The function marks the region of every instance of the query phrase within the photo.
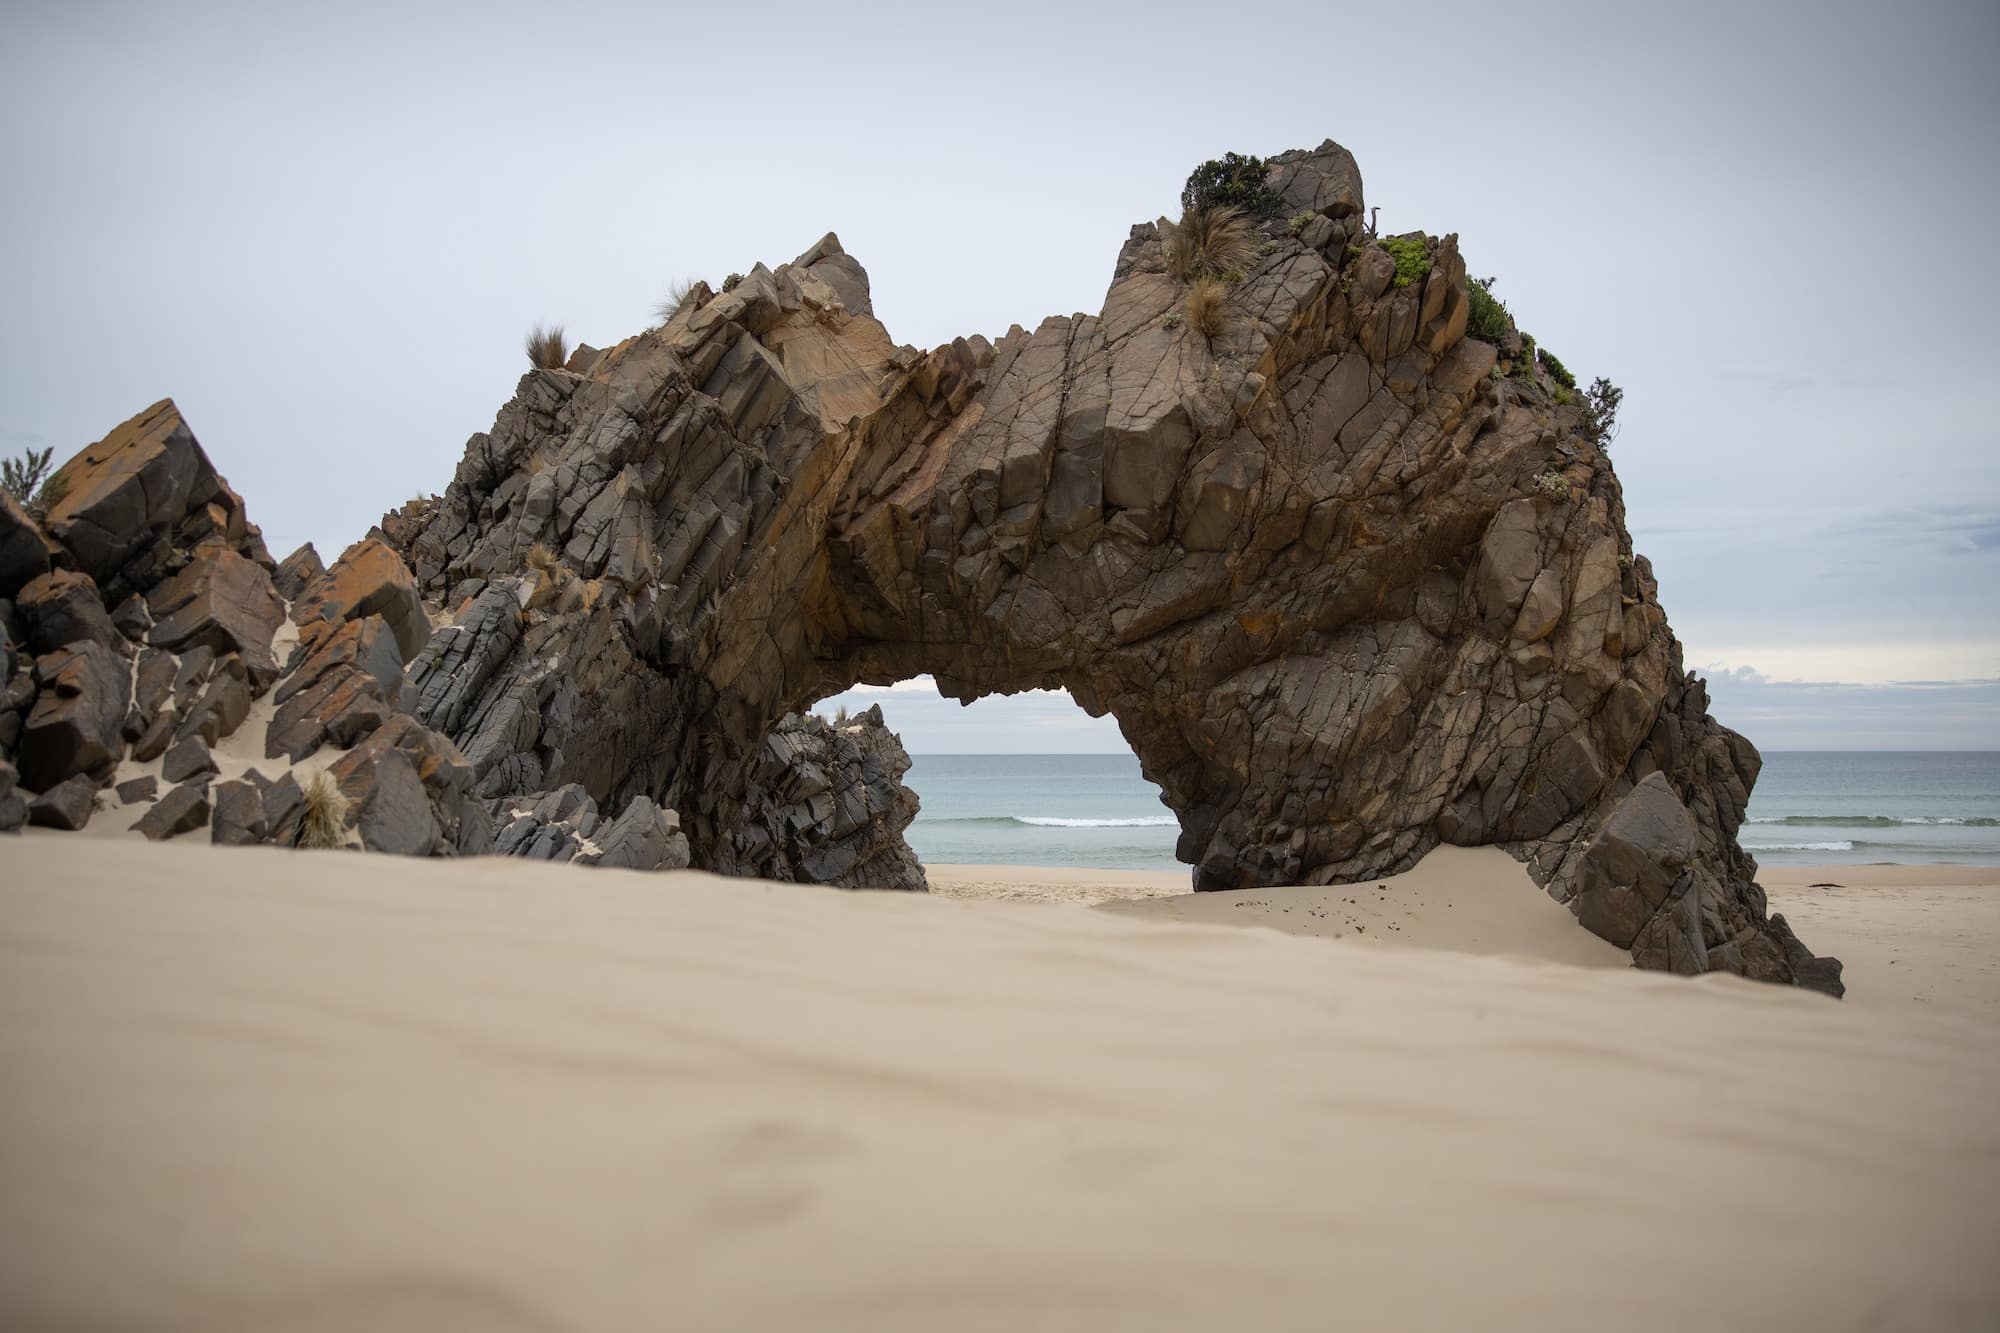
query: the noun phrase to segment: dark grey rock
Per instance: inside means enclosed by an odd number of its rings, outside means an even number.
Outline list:
[[[35,825],[66,830],[80,830],[87,824],[94,810],[99,786],[90,778],[80,774],[60,783],[33,799],[28,805],[28,822]]]
[[[129,651],[127,641],[106,612],[94,582],[86,575],[72,570],[55,570],[36,579],[20,591],[16,607],[28,630],[28,646],[36,653],[49,653],[75,643],[96,642],[121,654]]]
[[[311,582],[325,573],[325,567],[312,543],[308,541],[279,563],[273,577],[275,588],[287,601],[296,599]]]
[[[131,805],[155,799],[159,780],[150,775],[145,775],[117,784],[115,791],[121,803]]]
[[[257,784],[241,779],[214,783],[209,790],[212,808],[211,842],[224,845],[250,845],[264,841],[267,833],[264,794]]]
[[[687,840],[681,833],[677,815],[671,811],[661,811],[648,797],[635,796],[622,814],[596,836],[597,854],[585,853],[574,858],[579,864],[650,871],[685,869],[691,861]]]
[[[203,827],[208,822],[210,810],[206,783],[192,782],[175,787],[151,806],[134,827],[149,840],[160,841]]]
[[[16,591],[48,571],[50,565],[49,554],[39,529],[10,494],[0,491],[0,596],[11,598]]]
[[[424,785],[406,756],[394,748],[385,751],[373,766],[373,784],[361,807],[358,825],[364,847],[372,851],[424,857],[439,849],[439,832]]]
[[[198,736],[189,736],[175,744],[166,751],[162,764],[162,777],[169,783],[180,783],[190,779],[211,777],[219,771],[213,759],[208,745]]]
[[[4,759],[0,759],[0,833],[17,833],[27,819],[27,802],[16,790],[18,772],[12,764]]]
[[[108,773],[123,751],[122,731],[129,700],[130,669],[114,650],[94,641],[83,641],[37,659],[34,669],[41,685],[21,734],[16,759],[24,785],[43,792],[72,775]]]

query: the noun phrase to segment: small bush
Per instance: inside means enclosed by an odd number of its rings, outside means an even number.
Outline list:
[[[1183,314],[1178,311],[1173,311],[1166,314],[1162,319],[1162,327],[1169,329],[1177,329],[1183,322]]]
[[[330,772],[323,770],[314,776],[303,793],[304,802],[298,845],[308,848],[330,849],[345,846],[349,802]]]
[[[35,498],[51,468],[52,450],[51,445],[38,452],[31,448],[26,449],[22,458],[0,460],[0,484],[19,504],[26,505]]]
[[[1574,391],[1577,386],[1574,377],[1554,355],[1545,349],[1538,349],[1536,353],[1537,358],[1542,366],[1556,383],[1564,388]]]
[[[532,366],[541,369],[561,369],[570,355],[563,325],[549,327],[538,324],[528,334],[525,341],[526,350]]]
[[[1583,399],[1584,423],[1583,432],[1592,444],[1600,448],[1607,447],[1618,433],[1617,415],[1625,392],[1603,377],[1598,377],[1584,393]]]
[[[1554,402],[1559,406],[1566,406],[1574,404],[1577,400],[1574,392],[1558,383],[1553,392]]]
[[[1620,553],[1617,561],[1619,569],[1624,572],[1630,572],[1635,566],[1635,555],[1628,553]]]
[[[1220,159],[1203,162],[1188,178],[1181,196],[1184,212],[1194,212],[1218,206],[1236,207],[1252,217],[1274,214],[1282,206],[1282,199],[1267,185],[1268,165],[1264,159],[1230,152]]]
[[[1246,214],[1231,206],[1216,206],[1188,211],[1178,224],[1169,224],[1165,238],[1165,252],[1169,273],[1179,282],[1188,282],[1198,277],[1242,270],[1254,258],[1257,236]]]
[[[1561,472],[1553,469],[1535,477],[1532,484],[1543,495],[1555,500],[1563,500],[1568,498],[1570,488],[1568,480]]]
[[[1393,285],[1397,288],[1406,288],[1429,273],[1431,264],[1425,239],[1420,235],[1385,238],[1376,243],[1396,260],[1396,271]]]
[[[731,273],[725,277],[720,290],[726,292],[731,291],[742,282],[744,276],[740,273]]]
[[[1277,244],[1273,241],[1266,241],[1258,247],[1255,253],[1260,258],[1269,256],[1277,251]]]
[[[1468,336],[1498,345],[1514,327],[1512,318],[1504,302],[1490,294],[1495,279],[1489,278],[1469,280],[1467,293],[1470,305],[1466,332]]]
[[[1189,285],[1185,305],[1188,323],[1208,338],[1220,333],[1224,326],[1224,308],[1228,287],[1221,279],[1203,274],[1195,278]]]
[[[1288,221],[1287,226],[1288,234],[1297,237],[1305,229],[1318,214],[1311,210],[1305,210],[1293,215]]]

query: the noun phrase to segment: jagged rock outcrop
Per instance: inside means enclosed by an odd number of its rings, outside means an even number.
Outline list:
[[[601,816],[596,803],[579,784],[571,784],[552,792],[538,794],[526,800],[503,800],[491,804],[496,829],[491,850],[496,854],[583,865],[655,871],[687,868],[691,859],[675,813],[661,810],[644,796],[633,796],[623,814],[614,819]]]
[[[727,293],[699,287],[663,325],[559,369],[532,370],[465,458],[422,531],[396,535],[426,595],[451,607],[459,632],[429,645],[419,716],[459,740],[487,796],[579,783],[602,803],[643,794],[680,809],[697,864],[770,873],[839,871],[775,832],[771,740],[795,735],[787,715],[841,688],[928,673],[954,698],[1063,686],[1092,714],[1110,713],[1183,825],[1179,848],[1201,888],[1352,879],[1404,869],[1438,842],[1506,845],[1594,922],[1627,858],[1584,853],[1649,777],[1688,813],[1694,837],[1638,850],[1678,869],[1663,896],[1627,885],[1614,930],[1643,966],[1727,970],[1838,989],[1837,964],[1817,966],[1766,907],[1734,834],[1756,769],[1755,749],[1711,720],[1661,610],[1649,565],[1633,555],[1612,467],[1535,359],[1465,336],[1470,299],[1454,236],[1400,238],[1422,263],[1413,274],[1364,234],[1361,177],[1351,156],[1333,143],[1276,158],[1268,182],[1284,200],[1210,338],[1185,321],[1160,224],[1132,228],[1101,312],[920,352],[896,345],[870,311],[866,275],[831,236],[778,270],[756,267]],[[541,597],[547,618],[523,628],[508,610]]]
[[[679,860],[737,873],[914,889],[923,876],[902,837],[916,804],[899,780],[909,761],[876,712],[833,726],[798,711],[847,686],[930,673],[953,698],[1063,686],[1090,712],[1111,714],[1183,825],[1179,848],[1201,888],[1352,879],[1406,868],[1438,842],[1507,845],[1584,921],[1649,968],[1732,971],[1839,992],[1839,963],[1814,957],[1767,908],[1735,833],[1759,766],[1754,746],[1715,723],[1668,627],[1648,562],[1632,554],[1617,481],[1577,407],[1513,336],[1499,346],[1465,336],[1470,302],[1455,237],[1404,236],[1392,254],[1363,232],[1361,177],[1350,155],[1332,143],[1275,158],[1267,183],[1283,199],[1210,335],[1189,322],[1161,223],[1132,228],[1101,312],[922,351],[895,345],[871,311],[866,273],[830,236],[776,271],[759,266],[723,294],[699,285],[661,327],[525,376],[489,431],[473,436],[445,494],[408,503],[326,570],[308,548],[278,567],[170,403],[155,405],[70,461],[45,523],[0,511],[0,575],[26,605],[0,604],[0,755],[32,794],[79,777],[95,792],[121,764],[174,754],[182,782],[150,805],[135,827],[161,838],[213,823],[217,840],[299,840],[303,794],[294,776],[213,779],[211,750],[275,684],[267,756],[295,763],[327,746],[354,834],[369,849],[424,855],[513,851],[644,864]],[[280,664],[274,648],[287,599],[300,639]]]
[[[814,716],[786,715],[763,741],[739,801],[718,807],[711,865],[722,873],[870,888],[922,890],[928,886],[922,868],[902,835],[918,812],[918,799],[900,781],[911,762],[899,739],[886,728],[879,705],[833,724]]]

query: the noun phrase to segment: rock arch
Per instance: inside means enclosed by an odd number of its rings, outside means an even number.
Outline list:
[[[1095,715],[1109,712],[1183,823],[1179,851],[1202,888],[1355,878],[1404,869],[1437,842],[1506,844],[1590,925],[1651,966],[1839,983],[1772,918],[1734,835],[1759,763],[1753,746],[1708,718],[1701,684],[1685,672],[1646,560],[1632,555],[1617,477],[1531,358],[1500,379],[1501,348],[1466,337],[1467,282],[1454,237],[1425,238],[1428,273],[1398,287],[1394,258],[1363,240],[1361,179],[1351,155],[1332,143],[1275,158],[1270,181],[1302,224],[1271,223],[1212,340],[1182,324],[1158,224],[1133,227],[1101,311],[922,351],[896,345],[873,315],[865,272],[831,234],[787,266],[756,269],[725,293],[699,287],[662,326],[524,378],[490,431],[474,436],[441,503],[388,524],[429,595],[453,605],[459,625],[414,668],[423,720],[457,739],[490,796],[580,781],[602,801],[641,792],[679,808],[699,865],[773,874],[768,837],[742,812],[769,781],[782,718],[842,688],[929,673],[957,699],[1059,685]],[[521,582],[532,560],[553,576]]]

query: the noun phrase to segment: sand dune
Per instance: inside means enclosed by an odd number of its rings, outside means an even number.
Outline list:
[[[1226,930],[1060,906],[955,901],[494,861],[446,862],[41,837],[6,844],[0,876],[0,1327],[11,1329],[675,1329],[1980,1328],[2000,1319],[1991,1237],[2000,1233],[2000,1074],[1990,1024],[1963,1008],[1844,1004],[1798,991],[1262,930]],[[1518,924],[1485,945],[1506,954],[1540,927]],[[1412,888],[1413,923],[1436,910]]]

